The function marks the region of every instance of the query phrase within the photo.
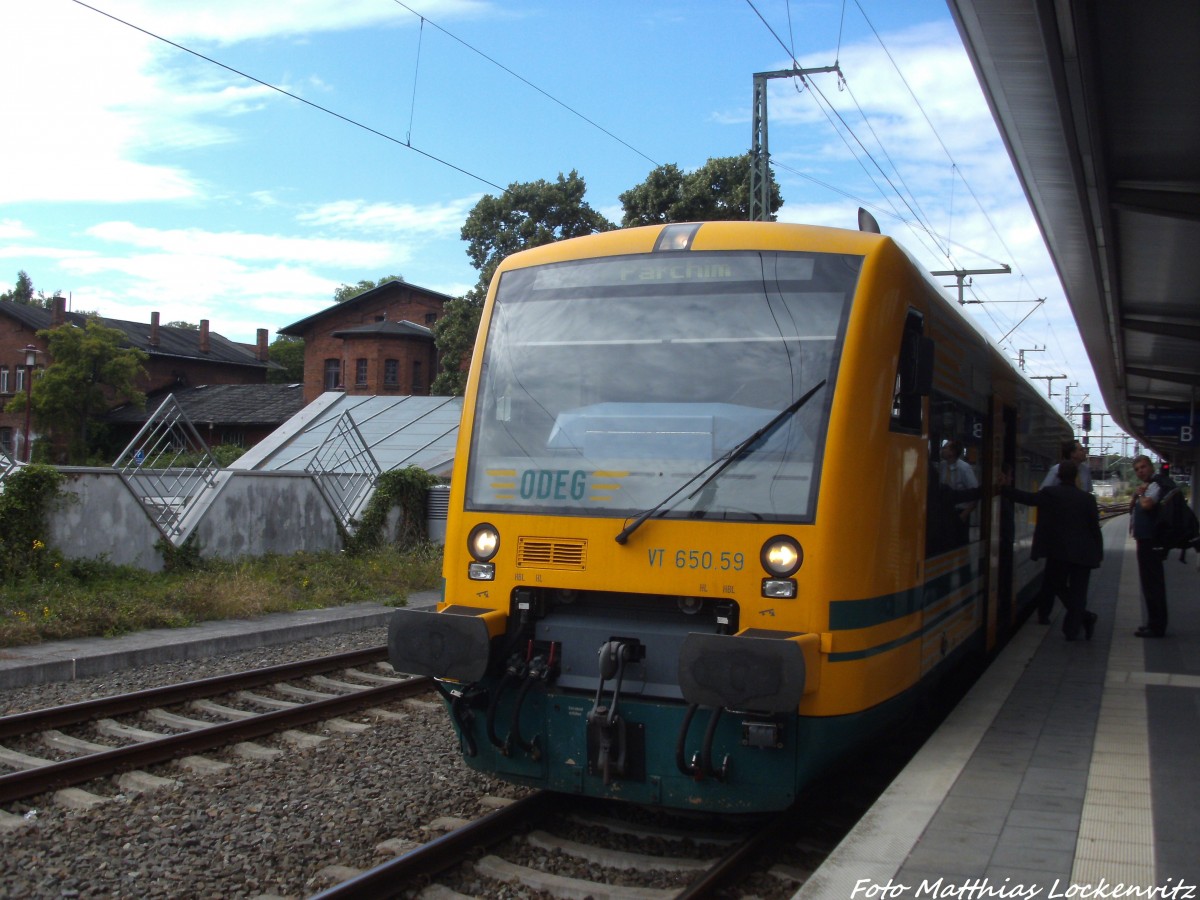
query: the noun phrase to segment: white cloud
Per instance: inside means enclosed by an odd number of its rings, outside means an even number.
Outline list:
[[[213,322],[213,328],[233,340],[251,341],[259,326],[274,330],[329,305],[338,283],[305,266],[287,263],[258,267],[227,259],[185,255],[149,254],[140,256],[81,259],[63,265],[79,277],[71,293],[73,309],[98,310],[107,317],[148,322],[152,311],[159,311],[164,321],[179,320],[197,322],[204,317]]]
[[[20,221],[12,219],[0,219],[0,240],[9,240],[32,236],[33,232]],[[6,249],[0,246],[0,255],[4,255]]]
[[[208,0],[201,6],[194,4],[166,4],[153,0],[109,0],[105,8],[111,11],[119,10],[122,18],[175,40],[205,40],[228,44],[255,39],[285,37],[301,41],[317,31],[346,31],[367,27],[418,27],[419,18],[397,4],[366,0],[291,0],[287,3],[247,3],[242,0]],[[481,0],[420,0],[419,13],[434,19],[444,18],[448,21],[460,17],[480,14],[492,5]]]
[[[370,267],[385,265],[396,256],[396,246],[384,243],[340,239],[299,237],[233,232],[210,232],[199,229],[158,229],[139,226],[130,222],[105,222],[87,229],[90,235],[111,242],[139,248],[162,251],[163,257],[209,259],[218,266],[229,260],[271,261],[280,260],[318,264]]]
[[[182,165],[147,162],[148,155],[156,149],[194,147],[231,139],[225,129],[199,121],[198,114],[235,109],[263,93],[259,86],[231,88],[217,81],[183,86],[157,69],[161,45],[120,24],[102,21],[98,29],[95,13],[74,5],[0,3],[0,32],[21,37],[8,42],[0,61],[0,81],[22,89],[0,91],[0,121],[14,123],[21,139],[5,141],[0,148],[0,168],[20,176],[0,179],[0,203],[73,200],[111,202],[179,200],[197,195],[198,186]]]
[[[331,202],[299,215],[297,220],[308,225],[325,226],[379,234],[399,234],[429,238],[457,237],[470,210],[479,200],[479,194],[447,203],[419,206],[411,204],[373,203],[361,200],[348,200]]]

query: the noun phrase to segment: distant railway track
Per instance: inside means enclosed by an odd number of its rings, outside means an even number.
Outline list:
[[[6,716],[0,718],[0,763],[16,770],[0,776],[0,803],[7,803],[143,767],[191,757],[214,749],[247,742],[429,691],[430,679],[362,671],[358,668],[386,661],[388,648],[381,646],[357,651]],[[72,726],[97,728],[108,738],[129,743],[111,747],[58,730]],[[119,717],[140,716],[156,724],[154,731],[117,722]],[[41,745],[62,758],[48,758],[6,746],[15,742],[26,748]],[[264,696],[253,692],[266,686],[278,696]],[[236,707],[212,701],[217,697],[229,697]],[[329,672],[345,672],[344,680],[327,678]],[[306,680],[310,686],[297,686],[294,682]],[[183,706],[178,713],[167,708]]]
[[[1098,504],[1101,521],[1128,513],[1129,507],[1127,503],[1111,503],[1107,504]]]

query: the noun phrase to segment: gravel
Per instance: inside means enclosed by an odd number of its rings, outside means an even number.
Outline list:
[[[401,722],[379,721],[357,736],[326,732],[327,741],[308,751],[291,750],[271,762],[240,762],[216,775],[198,776],[167,765],[153,771],[176,780],[176,786],[142,794],[122,793],[87,811],[67,810],[47,796],[8,810],[24,814],[29,823],[12,831],[0,831],[0,897],[208,898],[307,897],[329,885],[321,870],[335,865],[366,869],[388,858],[376,849],[381,842],[396,839],[422,843],[437,835],[427,830],[438,816],[474,818],[488,811],[478,802],[482,795],[517,796],[521,791],[467,769],[443,707],[429,700],[393,705],[406,716]],[[385,643],[385,629],[370,630],[238,653],[202,662],[165,663],[86,680],[5,692],[0,702],[6,714]]]
[[[270,762],[239,761],[217,775],[200,776],[169,765],[154,768],[154,774],[175,779],[175,786],[140,794],[124,792],[111,781],[94,790],[111,798],[90,810],[68,810],[48,795],[6,809],[27,816],[27,824],[9,832],[0,827],[0,898],[306,898],[335,883],[334,867],[364,870],[385,861],[392,852],[378,846],[386,841],[402,850],[442,834],[438,818],[474,819],[492,810],[483,797],[519,797],[527,791],[468,769],[442,704],[432,695],[388,707],[405,715],[402,721],[369,719],[373,727],[354,735],[321,731],[327,740],[311,750],[288,752]],[[387,630],[380,628],[241,652],[207,660],[158,664],[85,680],[10,691],[0,695],[0,713],[8,714],[383,644]],[[602,871],[589,862],[539,850],[519,840],[494,849],[513,863],[547,867],[558,874],[622,884],[679,888],[680,878]],[[546,897],[526,887],[494,883],[467,866],[438,880],[460,891],[487,898]],[[770,899],[791,896],[796,884],[761,874],[735,894]],[[654,841],[617,838],[608,846],[674,855]],[[807,871],[816,860],[789,861]]]

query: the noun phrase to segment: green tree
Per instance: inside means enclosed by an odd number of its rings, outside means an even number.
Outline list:
[[[88,458],[94,417],[119,402],[127,401],[144,408],[145,395],[135,387],[137,379],[145,374],[143,365],[149,357],[139,350],[124,346],[123,332],[101,325],[96,319],[89,319],[84,328],[67,326],[39,331],[37,336],[46,340],[49,358],[53,361],[34,380],[32,387],[32,412],[40,430],[44,429],[66,445],[69,463],[82,463]],[[26,399],[24,394],[18,394],[5,407],[7,411],[24,411]]]
[[[36,303],[33,281],[24,270],[20,270],[17,275],[17,279],[14,289],[0,294],[0,300],[10,301],[27,305],[42,305]]]
[[[482,290],[477,286],[462,297],[449,300],[444,307],[444,315],[435,322],[432,329],[441,364],[441,370],[431,383],[430,395],[461,396],[465,391],[467,372],[463,369],[473,348],[479,325],[486,289]]]
[[[614,225],[585,202],[586,183],[573,169],[566,178],[560,173],[555,183],[543,181],[510,184],[505,193],[498,197],[485,195],[471,211],[461,231],[461,238],[468,242],[467,254],[480,274],[479,283],[485,290],[500,261],[518,251],[565,239],[613,229]]]
[[[51,308],[54,299],[61,296],[61,291],[57,290],[48,298],[43,291],[35,291],[32,280],[25,270],[18,271],[17,279],[14,289],[0,294],[0,300],[5,300],[41,308]]]
[[[334,301],[339,304],[359,295],[382,285],[390,281],[405,281],[402,275],[389,275],[380,277],[376,282],[366,279],[361,280],[354,285],[342,284],[334,291]]]
[[[181,320],[166,322],[166,327],[176,327],[189,330],[199,330],[199,326],[200,325]]]
[[[465,295],[446,304],[446,313],[435,325],[433,331],[443,369],[431,384],[431,394],[461,395],[465,389],[466,375],[460,368],[473,346],[487,289],[496,269],[504,258],[521,250],[565,239],[613,229],[614,225],[585,201],[586,183],[573,169],[566,178],[560,173],[554,183],[543,180],[511,184],[502,196],[485,195],[471,211],[461,231],[461,238],[468,242],[467,253],[479,274],[478,284]]]
[[[622,227],[680,222],[747,220],[749,213],[750,170],[750,154],[740,156],[711,158],[701,168],[686,174],[672,163],[660,166],[650,172],[645,181],[620,195],[624,212]],[[771,180],[771,217],[782,206],[783,201],[776,182]]]
[[[304,379],[304,365],[305,343],[303,338],[280,335],[270,345],[268,349],[269,359],[283,367],[283,370],[269,370],[267,376],[267,382],[277,384],[301,384]]]

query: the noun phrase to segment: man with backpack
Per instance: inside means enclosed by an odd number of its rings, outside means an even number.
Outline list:
[[[1155,474],[1154,465],[1146,455],[1138,455],[1133,462],[1134,472],[1142,483],[1135,489],[1131,504],[1131,531],[1136,543],[1136,554],[1139,577],[1145,610],[1145,623],[1134,632],[1135,636],[1145,638],[1160,638],[1165,635],[1168,621],[1163,559],[1156,536],[1160,503],[1169,491]]]

